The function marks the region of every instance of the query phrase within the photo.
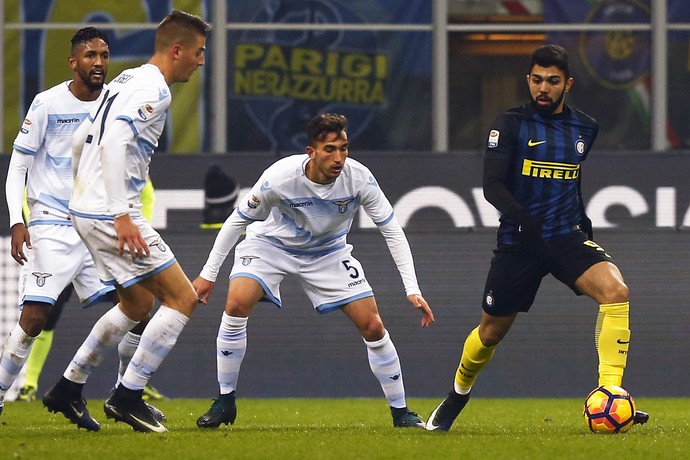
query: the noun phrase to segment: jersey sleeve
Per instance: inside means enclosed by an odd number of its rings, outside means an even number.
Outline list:
[[[531,216],[525,214],[525,209],[516,199],[508,186],[508,176],[513,156],[517,154],[515,150],[518,144],[519,126],[518,117],[509,111],[497,117],[491,125],[483,165],[483,191],[485,199],[502,213],[520,224]]]
[[[513,151],[517,143],[518,131],[518,120],[513,116],[508,113],[504,113],[496,118],[491,125],[488,136],[485,154],[485,158],[510,159],[514,153]]]
[[[8,208],[10,220],[10,228],[15,224],[24,222],[22,213],[25,202],[25,185],[27,172],[30,168],[33,161],[33,156],[25,154],[15,149],[14,149],[11,157],[7,175],[5,188],[6,194],[6,200]],[[28,220],[28,212],[27,214],[27,222]]]
[[[139,135],[147,125],[159,122],[161,119],[165,120],[167,110],[171,101],[168,88],[164,89],[152,86],[135,91],[117,109],[115,115],[115,119],[127,122],[132,130],[135,136]]]
[[[384,225],[391,221],[394,217],[393,208],[389,201],[383,192],[373,174],[367,169],[365,169],[367,175],[365,184],[362,191],[362,199],[361,204],[365,212],[372,220],[379,227]]]
[[[406,295],[421,294],[417,281],[412,254],[407,240],[403,230],[395,217],[392,206],[373,175],[368,169],[364,168],[366,181],[362,193],[362,208],[377,226],[383,236],[402,279]]]
[[[132,138],[142,137],[137,142],[147,142],[155,147],[157,143],[157,138],[147,137],[145,130],[149,124],[164,123],[166,112],[171,100],[167,91],[167,87],[163,90],[157,86],[151,85],[127,93],[121,92],[110,96],[106,95],[104,110],[112,112],[106,116],[109,120],[98,146],[109,210],[115,217],[131,212],[128,202],[127,184],[125,178],[127,148]]]
[[[126,124],[117,120],[109,125],[98,148],[104,184],[110,212],[116,217],[132,212],[127,200],[127,190],[125,178],[126,164],[126,148],[133,134]]]
[[[273,182],[271,171],[272,167],[265,171],[247,194],[238,202],[237,211],[240,217],[248,221],[262,221],[267,219],[271,212],[273,206],[277,203],[278,199],[275,187],[277,186]]]
[[[215,282],[221,267],[231,249],[235,246],[249,222],[246,220],[235,210],[225,221],[215,240],[206,262],[199,275],[201,277],[211,282]]]
[[[41,96],[37,95],[34,99],[23,121],[19,131],[13,143],[13,148],[22,153],[33,155],[38,151],[44,140],[47,127],[47,105],[41,100]]]

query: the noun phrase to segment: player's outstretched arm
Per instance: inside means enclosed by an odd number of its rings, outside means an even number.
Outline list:
[[[434,314],[425,299],[421,295],[415,294],[408,295],[408,299],[415,309],[416,308],[422,312],[421,326],[425,328],[430,326],[435,320]]]

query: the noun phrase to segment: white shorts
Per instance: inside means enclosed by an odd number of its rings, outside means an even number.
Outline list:
[[[54,305],[61,292],[71,283],[85,308],[105,299],[106,294],[114,290],[113,286],[106,286],[100,280],[91,255],[73,227],[69,225],[36,225],[28,227],[33,249],[27,251],[28,262],[21,267],[19,289],[20,305],[27,301],[43,302]]]
[[[143,217],[137,217],[133,219],[150,250],[150,256],[132,260],[130,253],[126,250],[121,256],[119,253],[118,240],[113,221],[81,217],[72,215],[72,220],[77,231],[93,256],[96,268],[102,282],[108,285],[118,284],[123,287],[131,286],[164,270],[174,264],[176,260],[172,251],[165,243],[161,237]]]
[[[246,277],[256,280],[263,288],[265,296],[262,300],[269,301],[281,308],[280,285],[286,274],[294,275],[318,312],[325,313],[335,310],[353,301],[374,295],[360,263],[351,255],[352,245],[347,245],[341,249],[324,255],[308,256],[291,254],[283,250],[257,239],[246,239],[235,247],[235,257],[230,279],[237,277]]]

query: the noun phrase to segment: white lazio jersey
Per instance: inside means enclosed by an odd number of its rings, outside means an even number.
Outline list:
[[[72,94],[69,89],[70,80],[61,83],[35,96],[13,145],[15,150],[34,157],[27,179],[27,199],[30,210],[29,225],[45,224],[72,225],[68,218],[68,204],[73,185],[71,162],[71,144],[73,136],[78,127],[91,111],[99,106],[106,88],[101,92],[101,96],[96,101],[81,101]]]
[[[239,203],[238,211],[244,219],[256,221],[247,226],[247,239],[259,238],[290,253],[315,255],[328,253],[345,247],[347,235],[357,211],[361,206],[377,225],[386,225],[393,217],[393,209],[369,169],[354,159],[348,158],[339,177],[331,184],[323,185],[312,182],[305,176],[305,167],[309,159],[307,154],[288,156],[276,162],[266,170],[247,196]]]
[[[110,209],[101,162],[99,147],[105,133],[117,123],[127,123],[133,134],[125,149],[124,171],[109,171],[111,178],[116,176],[125,180],[126,200],[129,208],[137,212],[140,208],[140,194],[146,183],[149,164],[165,124],[167,109],[171,102],[171,93],[160,70],[152,64],[145,64],[139,67],[125,70],[110,82],[101,105],[90,117],[93,123],[82,152],[70,204],[70,211],[76,215],[91,218],[112,220],[115,212]],[[106,154],[114,154],[117,150],[109,145]]]

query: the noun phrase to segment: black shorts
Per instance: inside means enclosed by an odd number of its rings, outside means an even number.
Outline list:
[[[485,286],[482,307],[485,312],[493,316],[506,316],[519,312],[527,312],[532,305],[542,280],[549,273],[572,289],[578,295],[582,295],[575,286],[575,282],[585,271],[596,263],[604,261],[613,262],[611,256],[601,247],[591,240],[580,230],[570,234],[553,238],[546,241],[544,251],[540,252],[520,245],[506,246],[499,246],[494,252]]]

